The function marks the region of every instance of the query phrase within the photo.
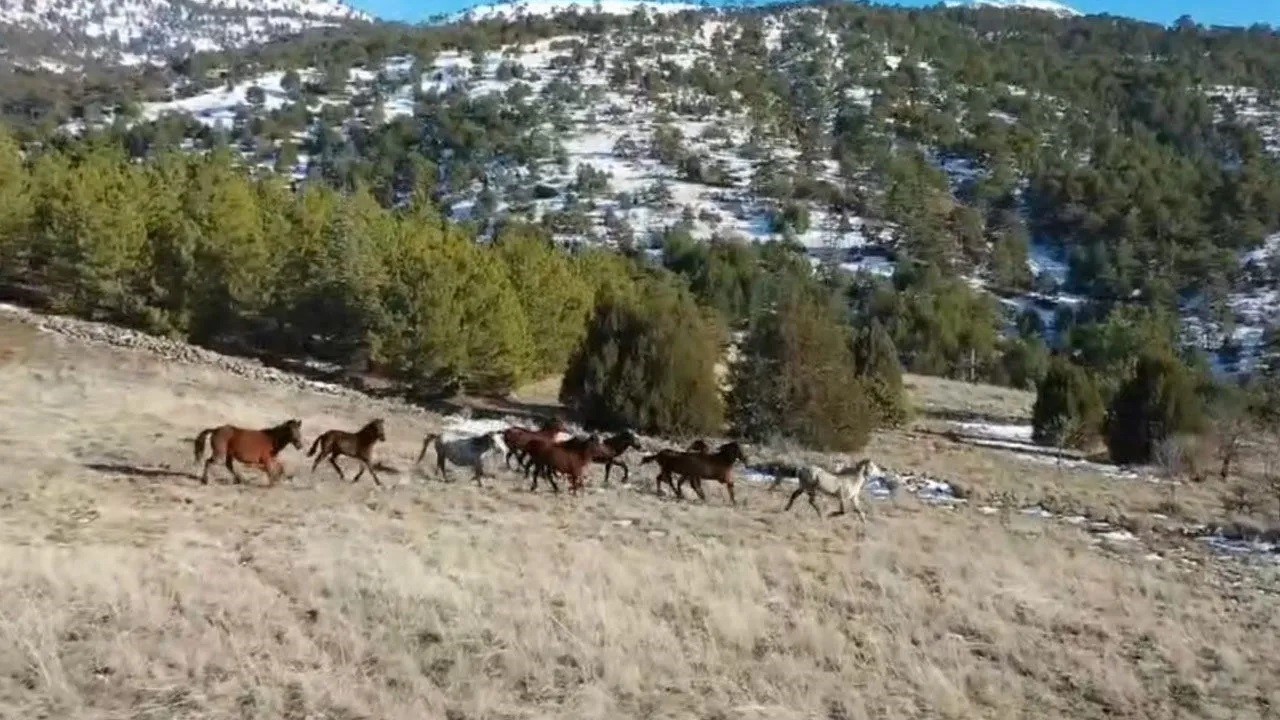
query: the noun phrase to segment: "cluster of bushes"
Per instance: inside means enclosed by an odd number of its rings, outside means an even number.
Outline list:
[[[1063,357],[1054,358],[1038,387],[1033,413],[1033,439],[1040,444],[1057,447],[1087,448],[1101,438],[1105,443],[1111,460],[1119,464],[1141,464],[1158,460],[1163,446],[1174,438],[1197,435],[1205,431],[1211,387],[1185,363],[1166,348],[1155,348],[1140,354],[1129,371],[1110,394],[1088,369]]]

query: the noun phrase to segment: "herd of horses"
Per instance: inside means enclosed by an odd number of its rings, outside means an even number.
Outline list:
[[[482,487],[485,457],[505,445],[507,467],[512,469],[512,460],[530,482],[530,491],[537,491],[539,479],[545,479],[558,494],[557,474],[567,479],[571,495],[583,488],[585,472],[593,463],[605,466],[604,484],[608,485],[611,470],[621,469],[624,484],[629,481],[630,470],[622,458],[627,451],[641,447],[636,436],[628,430],[602,439],[596,434],[559,439],[568,429],[558,418],[544,422],[536,429],[514,426],[498,431],[447,440],[439,432],[426,435],[415,464],[420,465],[429,451],[434,451],[438,474],[448,481],[448,464],[472,469],[474,483]],[[262,470],[273,487],[285,471],[277,456],[290,445],[301,451],[303,445],[300,419],[291,419],[269,428],[255,430],[228,424],[203,430],[194,439],[195,463],[204,462],[200,483],[208,485],[210,468],[221,460],[238,484],[247,482],[235,467],[235,462]],[[687,449],[664,449],[641,458],[640,465],[655,464],[658,470],[655,493],[662,497],[665,484],[679,500],[684,498],[683,488],[686,482],[702,501],[707,501],[701,481],[710,480],[724,484],[731,504],[736,505],[733,470],[735,463],[747,464],[742,445],[732,440],[712,450],[704,440],[695,440]],[[821,516],[815,497],[821,494],[837,498],[840,508],[831,515],[845,514],[847,501],[865,523],[859,496],[875,466],[866,458],[852,468],[834,473],[816,465],[775,465],[773,487],[789,476],[798,484],[783,511],[788,511],[801,494],[808,494],[811,507]],[[355,432],[331,428],[315,438],[306,457],[314,457],[313,474],[326,459],[344,482],[347,476],[337,462],[340,457],[355,459],[361,467],[351,482],[358,482],[367,471],[376,485],[383,485],[374,468],[372,453],[376,444],[386,440],[384,420],[374,419]],[[205,459],[206,445],[212,449]]]

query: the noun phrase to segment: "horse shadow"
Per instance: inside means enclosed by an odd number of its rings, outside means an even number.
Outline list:
[[[112,475],[123,475],[138,479],[189,479],[198,480],[199,476],[190,472],[183,472],[165,468],[145,467],[119,463],[87,463],[83,466],[95,472]]]

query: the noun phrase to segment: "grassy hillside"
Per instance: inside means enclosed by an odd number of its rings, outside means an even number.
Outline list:
[[[859,718],[864,717],[1264,717],[1280,700],[1280,687],[1268,665],[1280,613],[1268,576],[1209,558],[1192,546],[1148,549],[1013,513],[998,519],[970,509],[936,510],[908,498],[874,504],[865,534],[850,520],[818,521],[806,507],[780,515],[783,493],[747,490],[745,507],[729,509],[714,489],[708,505],[656,500],[645,472],[631,488],[597,489],[578,499],[530,493],[506,473],[484,488],[420,477],[410,467],[421,437],[444,419],[399,404],[240,377],[206,364],[169,362],[134,351],[92,346],[5,320],[0,321],[0,461],[8,470],[0,494],[6,520],[0,531],[0,715],[18,717],[482,718],[631,717]],[[374,414],[388,418],[389,443],[378,452],[391,487],[339,484],[328,469],[311,476],[296,450],[283,455],[294,479],[276,489],[195,482],[188,440],[199,428],[230,421],[252,426],[301,417],[307,441],[326,427],[356,427]],[[954,457],[904,434],[878,437],[868,454],[915,469],[936,463],[964,473]],[[1004,461],[988,454],[987,471]]]

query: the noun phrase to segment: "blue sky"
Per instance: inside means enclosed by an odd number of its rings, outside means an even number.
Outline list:
[[[1203,24],[1244,25],[1260,22],[1280,26],[1280,0],[1074,0],[1065,0],[1068,5],[1087,13],[1107,13],[1134,17],[1167,25],[1183,14],[1190,15]],[[437,13],[457,11],[478,4],[477,0],[347,0],[354,6],[388,20],[419,21]],[[899,0],[893,4],[913,6],[926,6],[935,4],[935,0]]]

